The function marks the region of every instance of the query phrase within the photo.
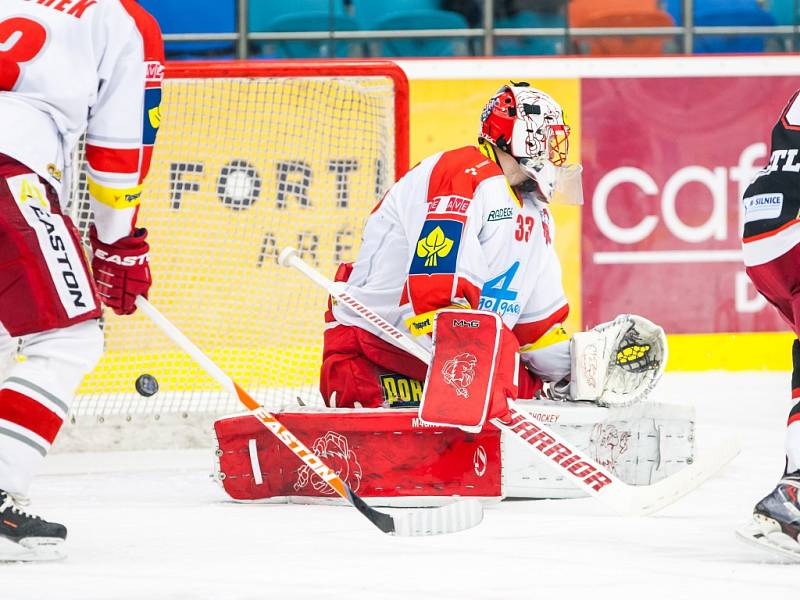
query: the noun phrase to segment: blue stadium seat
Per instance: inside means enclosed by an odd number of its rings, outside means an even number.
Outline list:
[[[393,0],[389,3],[385,3],[378,0],[352,0],[354,11],[354,16],[357,18],[363,29],[379,29],[376,25],[379,21],[383,20],[387,13],[402,13],[421,10],[425,11],[434,10],[439,10],[441,5],[439,0]]]
[[[508,56],[547,55],[553,55],[562,54],[564,49],[564,38],[560,34],[553,37],[541,37],[523,36],[511,38],[495,37],[495,54]],[[539,28],[566,27],[566,20],[564,15],[535,13],[530,11],[523,11],[512,17],[504,19],[498,19],[495,23],[496,29],[511,28]]]
[[[683,23],[683,0],[662,0],[661,4],[663,9],[664,10],[671,15],[676,25],[680,27]]]
[[[232,33],[236,31],[236,0],[140,0],[140,4],[157,19],[163,33]],[[164,47],[168,58],[232,58],[235,54],[235,42],[167,42]]]
[[[780,25],[793,25],[798,23],[798,15],[795,11],[795,0],[771,0],[770,12],[779,26]]]
[[[269,31],[268,27],[275,19],[289,14],[310,13],[329,13],[331,6],[330,0],[302,0],[298,3],[285,0],[250,0],[248,17],[250,31]],[[335,0],[333,4],[333,11],[335,15],[346,15],[344,0]]]
[[[768,26],[777,24],[792,24],[791,17],[794,0],[772,0],[773,8],[772,15],[763,9],[758,0],[695,0],[694,19],[695,26]],[[726,53],[763,52],[765,43],[764,36],[705,36],[696,36],[693,49],[697,53]],[[663,5],[665,10],[671,14],[678,26],[683,25],[683,0],[664,0]]]
[[[695,6],[695,25],[700,26],[772,26],[776,25],[774,17],[761,7],[757,0],[706,0]],[[694,53],[757,53],[764,51],[765,37],[760,35],[730,36],[720,36],[700,35],[695,38]]]
[[[442,56],[456,56],[469,54],[469,46],[466,38],[403,38],[380,40],[377,45],[379,55],[393,57],[419,57]],[[469,28],[466,19],[461,15],[454,12],[438,10],[415,10],[406,12],[394,12],[375,22],[371,29],[394,30],[445,29],[464,29]]]
[[[275,58],[340,58],[352,56],[360,53],[361,43],[338,40],[298,40],[294,41],[265,42],[256,44],[262,48],[256,51],[257,55]],[[265,25],[260,25],[260,31],[286,32],[319,31],[351,31],[359,29],[357,20],[346,15],[332,15],[327,12],[295,12],[278,17]]]

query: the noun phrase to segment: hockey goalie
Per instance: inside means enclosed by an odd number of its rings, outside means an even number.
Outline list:
[[[507,497],[574,497],[583,492],[517,451],[489,421],[506,413],[509,399],[521,401],[537,419],[548,423],[629,484],[649,484],[683,467],[693,456],[692,415],[686,411],[643,402],[657,382],[665,365],[667,349],[662,329],[644,318],[624,314],[591,330],[569,336],[563,326],[570,310],[562,285],[560,264],[553,246],[555,227],[549,207],[551,203],[582,204],[581,167],[567,162],[570,131],[559,104],[547,94],[522,82],[502,87],[490,100],[482,113],[478,145],[438,153],[421,161],[390,189],[368,217],[357,261],[340,266],[336,276],[350,294],[434,354],[428,364],[402,350],[387,333],[341,302],[329,301],[319,388],[328,409],[299,409],[279,414],[279,419],[341,475],[360,496],[389,505],[432,505],[451,495],[496,499]],[[323,484],[249,416],[223,418],[215,424],[218,447],[217,476],[234,499],[318,502],[332,501]]]

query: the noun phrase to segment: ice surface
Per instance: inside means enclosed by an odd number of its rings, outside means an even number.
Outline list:
[[[791,565],[736,540],[732,530],[747,519],[755,502],[772,489],[783,468],[783,435],[789,404],[789,373],[710,373],[702,374],[667,374],[656,395],[659,400],[696,400],[699,450],[722,431],[739,430],[745,445],[741,455],[716,478],[656,516],[638,519],[618,518],[593,499],[505,502],[487,508],[484,523],[471,531],[433,538],[392,538],[381,533],[352,508],[278,505],[240,505],[229,503],[210,478],[210,451],[189,451],[56,455],[48,459],[47,470],[34,484],[32,509],[69,527],[69,559],[58,563],[0,565],[0,600],[322,599],[379,600],[599,599],[750,599],[793,596],[800,585],[800,565]]]

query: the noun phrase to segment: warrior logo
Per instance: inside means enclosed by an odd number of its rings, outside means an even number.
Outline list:
[[[455,388],[456,394],[465,398],[470,397],[466,388],[473,382],[475,375],[475,367],[478,359],[472,354],[466,352],[456,355],[454,358],[447,361],[441,371],[444,381]]]
[[[349,447],[349,443],[345,435],[329,431],[322,436],[316,439],[311,448],[314,453],[320,458],[349,486],[352,491],[357,492],[363,475],[361,467],[356,455]],[[329,495],[335,494],[334,490],[318,477],[312,477],[312,470],[305,465],[298,469],[298,476],[297,481],[293,486],[295,491],[299,491],[304,488],[310,483],[314,490],[319,493]]]
[[[596,459],[599,464],[614,471],[617,462],[623,454],[627,453],[631,432],[629,431],[621,431],[613,425],[595,424],[592,434],[591,439],[596,445]]]

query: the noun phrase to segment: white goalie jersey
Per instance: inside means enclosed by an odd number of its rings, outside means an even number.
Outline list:
[[[548,380],[557,380],[570,373],[569,341],[561,326],[569,311],[561,280],[561,267],[553,246],[555,229],[548,206],[531,194],[520,195],[510,188],[490,145],[484,143],[480,148],[471,146],[440,153],[423,160],[392,187],[370,216],[364,230],[361,249],[348,281],[347,291],[430,349],[429,336],[436,311],[452,306],[488,310],[499,314],[520,341],[522,358],[531,370]],[[333,305],[334,322],[360,327],[391,342],[391,338],[345,307]],[[558,343],[549,344],[545,355],[536,351],[545,336]]]

